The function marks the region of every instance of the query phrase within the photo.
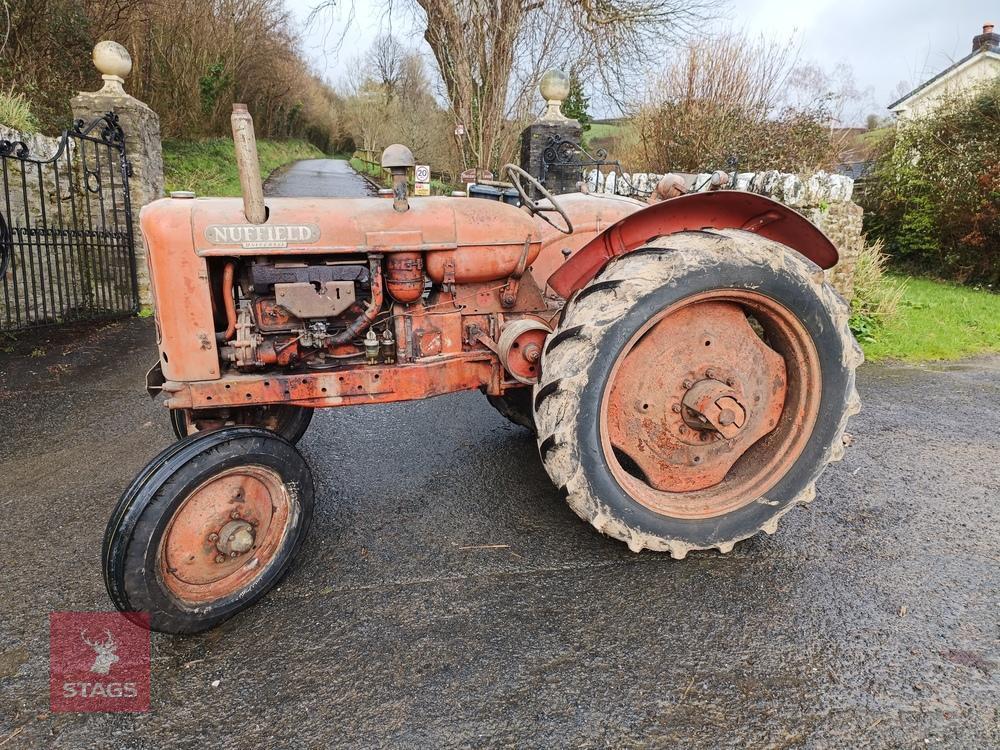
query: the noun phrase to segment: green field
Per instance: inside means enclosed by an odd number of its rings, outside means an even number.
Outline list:
[[[952,360],[963,357],[1000,351],[1000,295],[989,291],[923,278],[892,276],[905,284],[905,290],[895,317],[875,331],[870,339],[860,341],[869,361],[897,360],[901,361]]]
[[[201,196],[239,196],[241,192],[232,139],[215,138],[195,141],[181,140],[169,140],[163,142],[163,153],[166,191],[190,190]],[[324,154],[310,143],[300,140],[274,141],[260,139],[257,143],[262,178],[266,178],[275,169],[293,161],[310,158],[323,158]]]
[[[586,132],[587,137],[591,139],[598,139],[614,137],[620,134],[625,126],[615,123],[591,123],[590,127]]]

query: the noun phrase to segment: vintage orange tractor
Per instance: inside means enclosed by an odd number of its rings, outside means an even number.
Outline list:
[[[164,393],[178,441],[154,458],[126,490],[109,521],[102,555],[109,597],[122,612],[145,612],[154,630],[183,634],[210,628],[260,599],[286,572],[304,540],[314,510],[311,471],[296,448],[315,408],[387,403],[478,389],[506,416],[536,433],[543,466],[579,517],[638,552],[646,547],[682,558],[691,550],[716,549],[724,553],[760,530],[773,534],[782,515],[814,497],[815,481],[828,462],[842,458],[846,420],[859,409],[854,370],[863,359],[848,327],[848,308],[823,277],[839,256],[830,241],[800,214],[763,197],[738,191],[695,193],[653,203],[580,193],[555,196],[514,164],[503,170],[521,205],[464,197],[408,197],[409,149],[392,145],[381,159],[395,180],[392,197],[263,199],[248,114],[233,117],[245,199],[170,197],[146,206],[141,217],[155,299],[159,362],[150,374],[149,389]]]

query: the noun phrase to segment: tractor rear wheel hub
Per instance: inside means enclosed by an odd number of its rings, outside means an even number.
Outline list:
[[[703,490],[721,483],[742,456],[777,425],[785,402],[787,377],[783,358],[764,342],[748,321],[744,307],[730,300],[708,300],[664,313],[636,337],[638,341],[616,367],[608,398],[608,439],[614,450],[631,464],[647,485],[658,492],[679,493]]]
[[[682,400],[684,421],[693,429],[705,431],[713,431],[728,439],[734,438],[747,422],[748,411],[741,401],[740,391],[719,380],[707,378],[694,383],[687,391]],[[730,377],[729,381],[736,385],[736,380]]]

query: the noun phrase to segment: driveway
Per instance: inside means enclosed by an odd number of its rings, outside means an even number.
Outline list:
[[[348,161],[335,159],[312,159],[295,162],[272,173],[265,183],[265,195],[277,197],[302,196],[329,196],[352,197],[371,195],[372,189],[368,182],[350,167]]]
[[[297,568],[265,601],[210,633],[192,637],[152,636],[152,711],[141,714],[50,714],[47,619],[52,610],[107,610],[98,554],[107,517],[121,490],[150,457],[172,440],[165,410],[142,391],[143,372],[155,355],[151,322],[131,320],[82,331],[55,331],[0,356],[0,508],[5,528],[0,540],[0,747],[758,747],[995,747],[1000,745],[1000,581],[996,543],[1000,530],[1000,358],[921,366],[863,366],[858,379],[865,409],[849,426],[855,440],[845,459],[824,474],[815,503],[784,518],[775,536],[757,536],[728,555],[693,553],[682,562],[649,552],[635,555],[578,520],[546,478],[532,436],[500,417],[477,392],[403,404],[319,412],[301,445],[317,482],[317,512]]]

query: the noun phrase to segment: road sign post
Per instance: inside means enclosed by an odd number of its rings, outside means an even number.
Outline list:
[[[417,196],[430,196],[430,183],[431,175],[429,165],[416,165],[414,175],[414,194]]]

